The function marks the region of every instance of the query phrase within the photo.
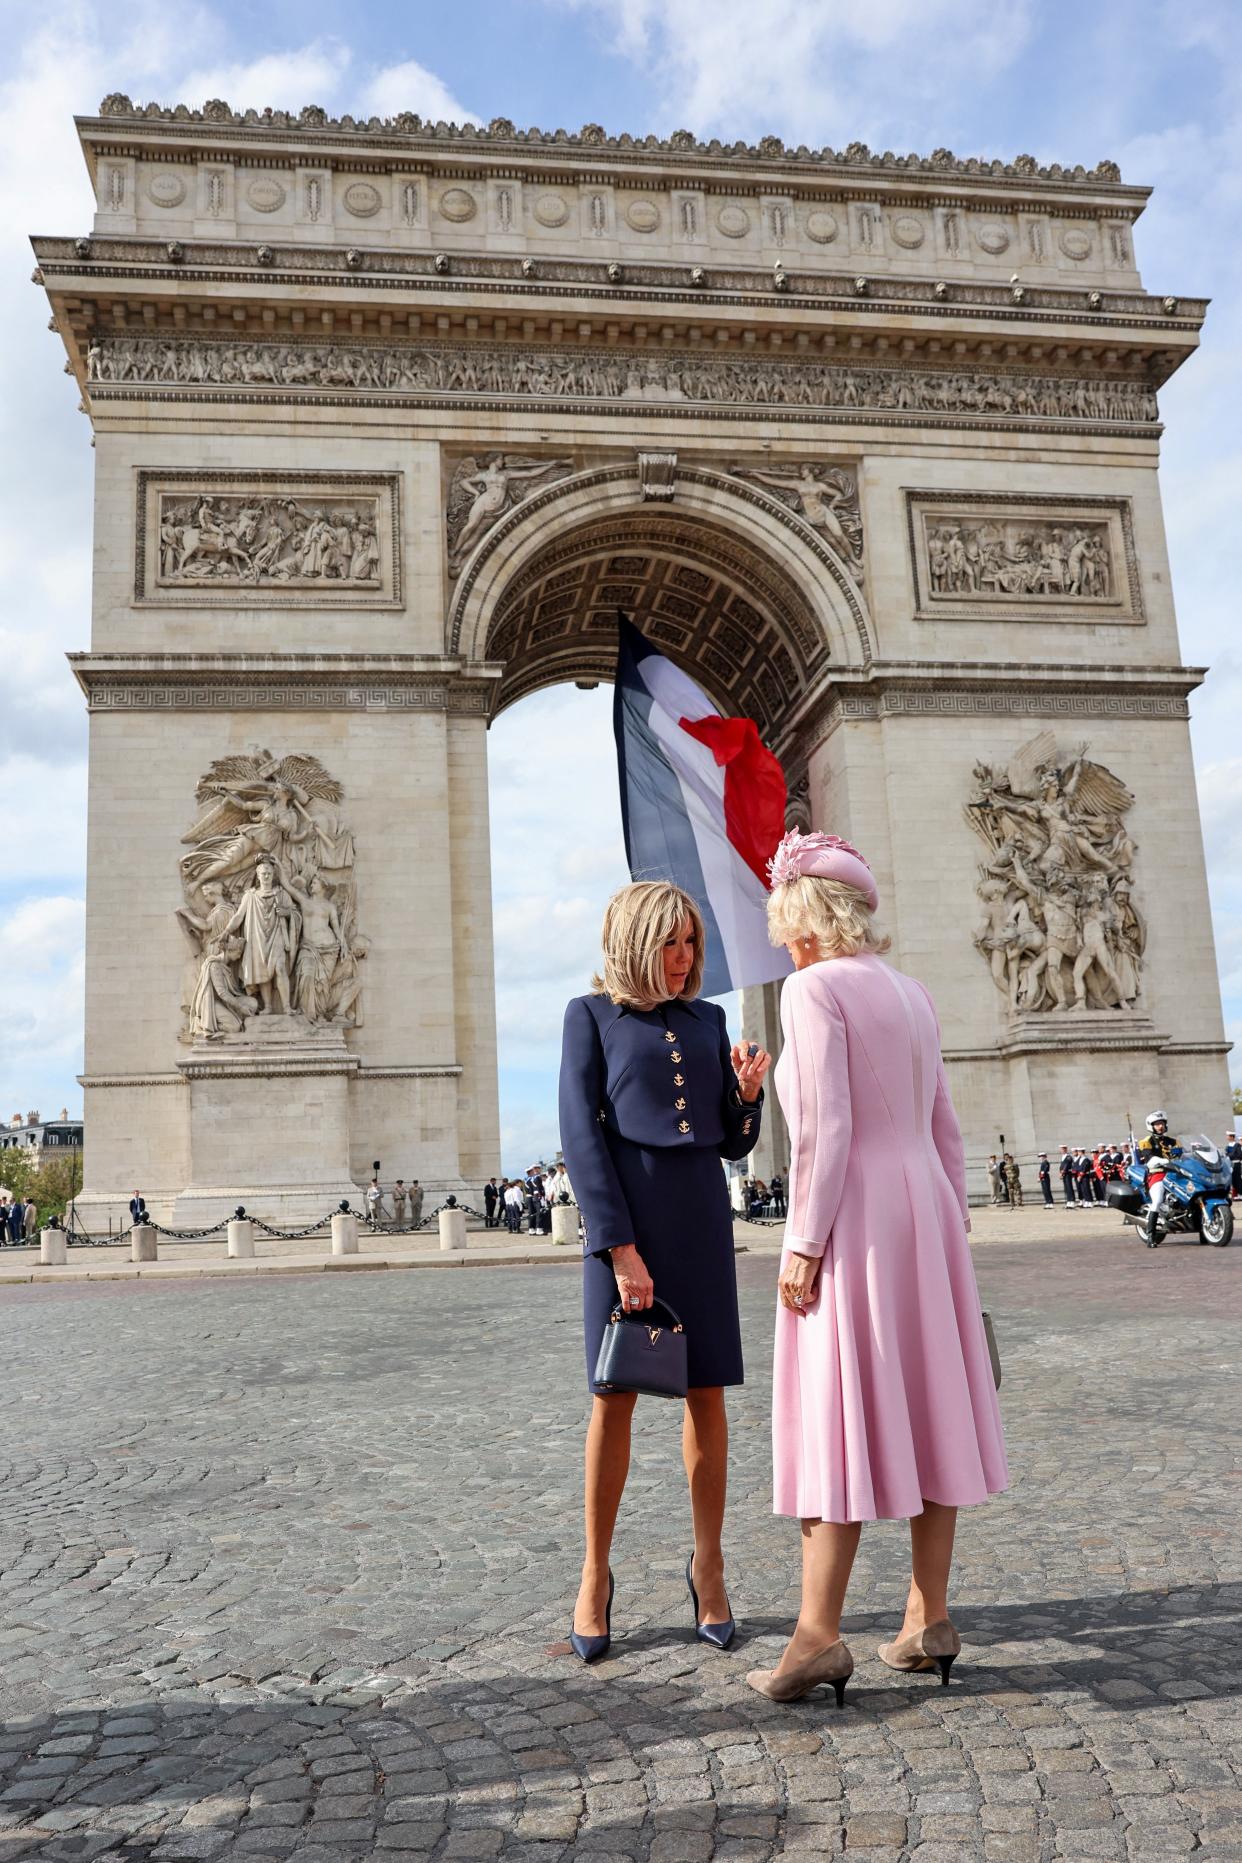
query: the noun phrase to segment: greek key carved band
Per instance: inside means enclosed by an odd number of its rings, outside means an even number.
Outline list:
[[[213,711],[289,711],[308,712],[435,711],[487,716],[490,691],[468,687],[397,685],[393,686],[332,683],[273,685],[247,683],[240,679],[226,684],[134,683],[92,683],[89,708],[92,712]]]

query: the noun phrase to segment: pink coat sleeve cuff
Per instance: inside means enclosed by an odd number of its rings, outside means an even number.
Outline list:
[[[784,1252],[790,1252],[817,1259],[822,1259],[826,1248],[826,1243],[791,1236],[787,1233],[784,1238],[783,1245]]]

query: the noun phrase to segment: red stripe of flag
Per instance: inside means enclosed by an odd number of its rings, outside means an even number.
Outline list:
[[[767,865],[784,833],[787,790],[782,764],[762,743],[754,720],[708,715],[694,721],[682,716],[680,727],[711,751],[717,764],[725,769],[724,796],[726,834],[731,844],[766,887],[769,883]]]

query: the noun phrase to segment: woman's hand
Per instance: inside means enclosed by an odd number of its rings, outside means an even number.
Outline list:
[[[622,1305],[627,1312],[641,1311],[651,1307],[654,1299],[653,1281],[635,1245],[629,1244],[613,1248],[609,1253]]]
[[[736,1077],[740,1097],[748,1103],[755,1103],[772,1060],[769,1053],[756,1045],[739,1043],[734,1045],[731,1051],[731,1061]]]
[[[783,1261],[778,1285],[781,1303],[795,1314],[802,1315],[817,1295],[821,1263],[819,1259],[790,1252]]]

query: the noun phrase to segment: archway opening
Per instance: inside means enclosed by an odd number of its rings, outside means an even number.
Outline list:
[[[694,516],[640,507],[566,530],[527,560],[501,589],[490,616],[482,655],[504,666],[488,750],[501,1142],[497,1169],[512,1175],[556,1154],[556,1072],[565,1002],[589,987],[605,900],[627,880],[612,723],[617,611],[625,611],[651,641],[695,678],[723,713],[752,716],[778,755],[789,749],[788,721],[805,689],[810,668],[826,658],[802,595],[782,568],[745,542]],[[736,993],[722,1000],[733,1031],[740,1032],[740,1001]]]

